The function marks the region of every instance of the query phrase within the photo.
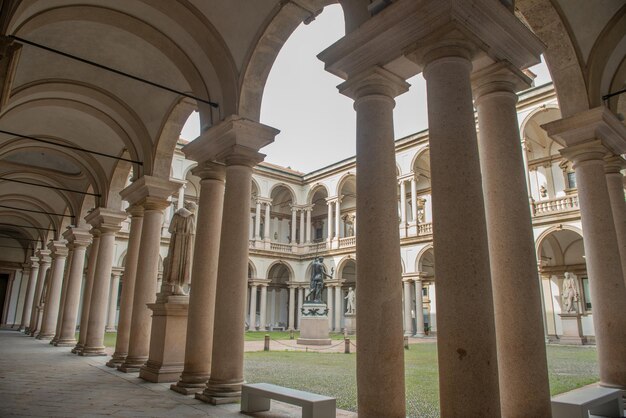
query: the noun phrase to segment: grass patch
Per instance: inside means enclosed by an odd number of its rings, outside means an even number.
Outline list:
[[[277,340],[290,340],[290,331],[246,331],[244,335],[245,341],[263,341],[266,334],[270,336],[270,339]],[[344,338],[343,334],[337,333],[330,333],[329,336],[332,340],[343,340]],[[295,339],[299,338],[300,332],[295,330],[293,334]],[[357,337],[353,335],[349,338],[354,341]]]
[[[356,411],[356,354],[349,354],[275,351],[273,352],[250,352],[245,354],[245,378],[250,383],[265,382],[335,397],[338,408]],[[412,344],[409,350],[405,351],[405,372],[407,407],[407,417],[439,417],[439,399],[437,353],[436,343]],[[594,347],[547,346],[550,387],[552,395],[565,392],[598,381],[597,351]]]
[[[104,346],[107,347],[115,347],[117,334],[116,332],[106,332],[104,338]],[[75,335],[76,340],[80,339],[79,338],[79,333],[78,331]]]

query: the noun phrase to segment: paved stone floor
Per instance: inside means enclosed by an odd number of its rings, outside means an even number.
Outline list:
[[[244,415],[239,412],[239,404],[213,406],[169,390],[169,384],[156,384],[145,382],[134,374],[125,374],[104,366],[108,357],[80,357],[70,353],[68,348],[53,347],[46,341],[37,340],[15,331],[0,330],[0,417],[94,417],[103,416],[126,417],[240,417]],[[259,417],[301,417],[300,408],[272,401],[272,410],[268,413],[261,413],[249,415]],[[357,414],[337,410],[337,417],[353,417]]]

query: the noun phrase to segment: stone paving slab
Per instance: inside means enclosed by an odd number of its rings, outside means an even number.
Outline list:
[[[246,416],[276,418],[297,417],[301,416],[300,408],[274,401],[270,412],[245,415],[239,412],[239,404],[214,406],[169,390],[169,384],[157,384],[145,382],[134,374],[126,374],[105,366],[108,357],[82,357],[71,354],[68,347],[53,347],[46,341],[37,340],[16,331],[0,330],[0,417],[193,417],[239,417]],[[338,410],[337,417],[356,417],[355,413]]]

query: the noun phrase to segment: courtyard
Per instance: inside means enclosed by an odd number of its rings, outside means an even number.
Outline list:
[[[237,405],[212,406],[169,390],[169,384],[152,384],[139,379],[136,374],[124,374],[104,366],[107,357],[79,357],[71,355],[67,348],[52,347],[45,342],[27,337],[14,331],[2,330],[0,334],[0,351],[4,354],[0,359],[0,416],[191,416],[207,416],[218,417],[239,416]],[[273,333],[269,352],[248,350],[262,350],[261,333],[247,333],[244,376],[249,383],[266,382],[336,397],[339,417],[355,416],[349,411],[356,411],[356,353],[284,351],[296,345],[294,340],[275,340],[274,338],[288,337],[288,333]],[[439,417],[439,401],[436,341],[412,343],[405,352],[405,367],[407,402],[407,417]],[[548,345],[547,349],[551,396],[598,381],[597,353],[594,347],[581,347]],[[276,417],[299,416],[299,409],[274,402],[271,414],[259,415]],[[109,346],[115,340],[115,333],[108,333],[106,340]],[[332,346],[343,341],[334,340]]]

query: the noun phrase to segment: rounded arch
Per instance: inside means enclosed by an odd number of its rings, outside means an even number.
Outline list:
[[[342,189],[348,184],[353,185],[356,193],[356,174],[350,171],[349,171],[343,175],[342,176],[339,180],[337,184],[336,195],[342,194],[341,193]]]
[[[272,285],[286,285],[286,281],[293,281],[295,276],[294,271],[292,267],[289,263],[282,260],[277,260],[269,265],[266,274],[266,278],[271,281]]]
[[[356,281],[356,267],[357,265],[355,256],[349,255],[342,258],[337,264],[336,273],[336,277],[341,279],[344,273],[344,269],[354,267],[354,271],[350,274],[354,274],[354,281]]]
[[[185,123],[191,114],[195,109],[195,103],[188,99],[182,99],[174,103],[158,133],[155,148],[153,166],[152,172],[146,171],[147,174],[160,178],[169,179],[174,152],[182,129]]]
[[[423,248],[421,249],[416,258],[415,263],[415,271],[421,274],[425,274],[434,278],[435,273],[435,269],[434,248],[432,244],[428,244]]]
[[[248,279],[255,278],[259,277],[258,276],[257,273],[257,269],[253,261],[252,260],[248,260]]]
[[[273,185],[272,185],[269,191],[269,198],[270,196],[270,199],[277,189],[281,188],[281,187],[285,189],[289,192],[290,198],[293,203],[293,204],[297,204],[296,199],[296,193],[292,186],[286,183],[282,182],[279,182]]]
[[[314,199],[315,195],[321,190],[325,193],[327,198],[329,195],[329,190],[327,186],[323,183],[315,183],[311,188],[308,193],[306,202],[308,205],[313,204],[315,204]]]
[[[542,265],[544,261],[542,255],[542,249],[544,248],[544,244],[551,240],[550,245],[555,249],[559,248],[560,252],[554,252],[555,259],[549,264],[561,265],[565,264],[564,254],[571,243],[571,241],[564,249],[560,242],[556,241],[556,243],[554,234],[564,231],[569,231],[578,235],[582,244],[583,234],[581,229],[575,226],[564,224],[560,224],[558,225],[549,227],[538,236],[536,240],[536,253],[538,262]]]

